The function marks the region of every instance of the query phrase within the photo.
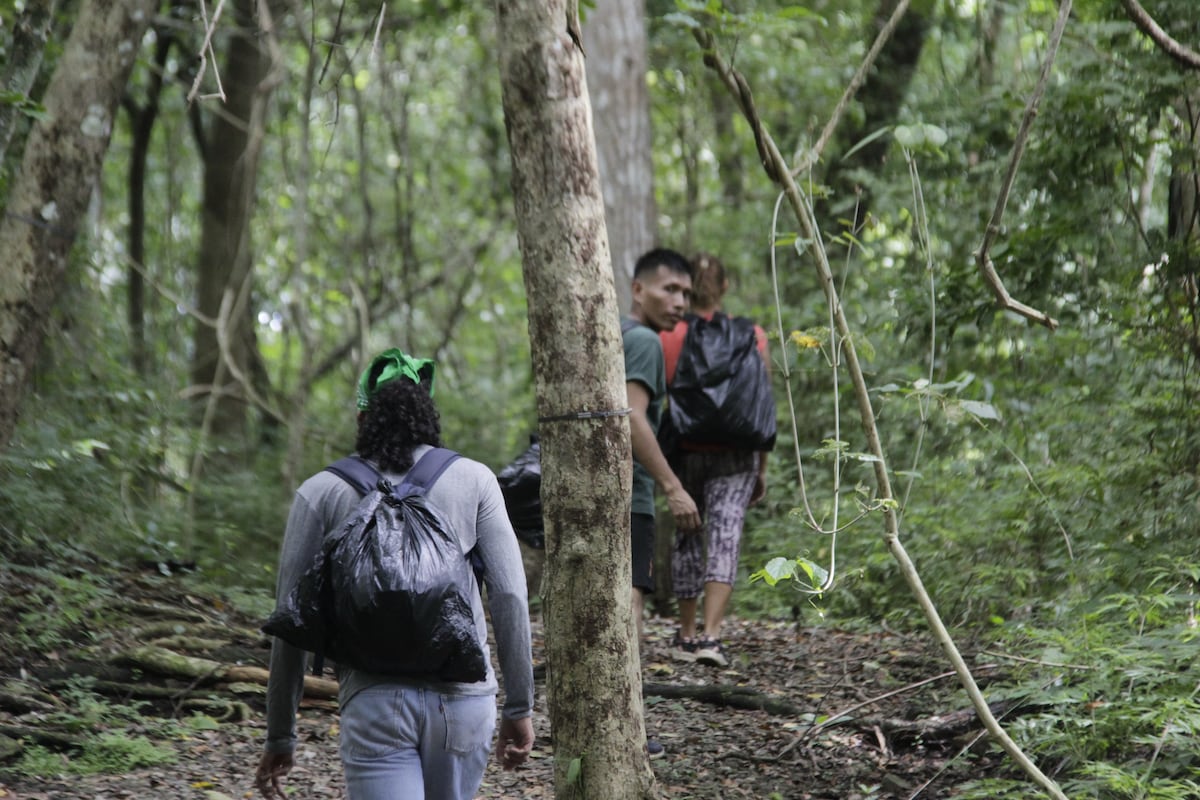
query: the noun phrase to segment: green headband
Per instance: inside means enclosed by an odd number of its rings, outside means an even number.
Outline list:
[[[425,385],[432,397],[435,368],[435,360],[413,358],[395,347],[376,356],[360,376],[356,396],[358,410],[366,410],[370,396],[381,386],[398,378],[404,377],[419,385]]]

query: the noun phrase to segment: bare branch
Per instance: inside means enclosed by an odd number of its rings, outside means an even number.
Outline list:
[[[200,62],[193,85],[186,98],[189,106],[197,96],[206,70],[209,55],[213,61],[213,71],[218,90],[215,95],[203,95],[200,99],[207,99],[215,96],[223,101],[227,98],[221,85],[219,69],[216,64],[216,58],[212,43],[212,39],[215,32],[217,23],[223,11],[225,0],[219,0],[210,23],[207,18],[207,8],[205,0],[200,1],[201,10],[206,29],[204,41],[198,54]]]
[[[879,33],[847,87],[813,148],[807,153],[799,165],[792,170],[793,176],[803,172],[816,163],[832,136],[850,102],[865,81],[868,72],[886,43],[892,36],[910,4],[910,0],[901,0]]]
[[[1175,40],[1163,29],[1156,22],[1141,6],[1136,0],[1120,0],[1130,18],[1141,31],[1151,38],[1161,50],[1181,65],[1193,70],[1200,70],[1200,54]]]
[[[1000,307],[1014,312],[1051,330],[1057,329],[1059,323],[1048,315],[1013,299],[1005,287],[990,257],[990,250],[1000,232],[1003,218],[1016,176],[1041,99],[1044,95],[1053,63],[1055,59],[1072,6],[1072,0],[1063,0],[1060,6],[1059,14],[1047,44],[1047,50],[1038,81],[1027,105],[1012,151],[1004,179],[982,241],[975,254],[977,265],[985,280],[992,289]]]

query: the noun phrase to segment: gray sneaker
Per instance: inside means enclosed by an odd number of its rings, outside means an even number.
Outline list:
[[[681,633],[677,630],[670,644],[670,654],[672,659],[677,661],[690,663],[696,661],[696,653],[698,645],[697,641],[693,639],[685,639],[681,637]]]
[[[695,644],[694,660],[699,663],[711,666],[722,667],[728,666],[729,660],[722,645],[719,640],[704,639]]]

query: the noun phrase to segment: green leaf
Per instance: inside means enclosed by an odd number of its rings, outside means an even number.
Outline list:
[[[999,421],[1001,419],[999,413],[995,407],[990,404],[982,402],[967,400],[962,400],[960,403],[962,409],[979,418]]]
[[[568,785],[574,785],[579,781],[581,770],[581,757],[576,757],[569,762],[567,776],[567,781]]]
[[[947,142],[949,137],[947,132],[942,128],[938,126],[930,124],[922,124],[921,127],[923,136],[926,144],[934,148],[940,148]]]
[[[911,126],[902,125],[894,127],[894,138],[901,146],[910,149],[916,149],[922,143],[919,130]]]
[[[894,131],[894,137],[901,146],[909,150],[936,150],[942,147],[948,140],[948,133],[941,127],[926,123],[897,126]]]
[[[812,588],[819,589],[823,586],[828,578],[828,571],[820,565],[806,559],[801,558],[796,560],[796,564],[804,571],[808,578]]]
[[[676,25],[692,29],[697,29],[701,28],[699,21],[689,15],[676,12],[665,15],[663,19],[669,24]]]
[[[770,560],[763,569],[753,573],[750,577],[751,581],[763,580],[770,586],[774,586],[780,581],[794,578],[796,561],[782,557],[777,557]]]
[[[885,126],[869,134],[860,140],[844,154],[841,156],[841,160],[845,161],[862,148],[879,138],[885,135],[891,130],[890,126]]]

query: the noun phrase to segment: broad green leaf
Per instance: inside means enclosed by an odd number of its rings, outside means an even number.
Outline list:
[[[962,409],[981,419],[1000,420],[1000,416],[995,407],[990,404],[982,402],[968,400],[964,400],[960,402]]]
[[[913,127],[905,125],[901,125],[894,128],[893,134],[897,142],[903,147],[910,149],[916,149],[922,142],[921,136],[919,130]]]
[[[938,126],[930,124],[922,124],[921,127],[923,137],[926,144],[932,147],[937,148],[943,146],[948,140],[948,133],[942,128]]]
[[[761,569],[750,576],[750,581],[763,580],[770,586],[775,586],[779,581],[794,578],[796,561],[782,557],[777,557],[772,559]]]
[[[576,757],[569,762],[567,776],[567,781],[568,785],[574,785],[579,781],[581,770],[581,757]]]

